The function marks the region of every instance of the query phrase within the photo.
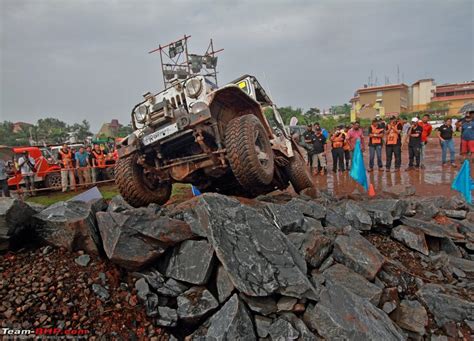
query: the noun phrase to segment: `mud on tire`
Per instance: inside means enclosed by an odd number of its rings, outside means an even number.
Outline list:
[[[267,185],[273,180],[274,166],[274,156],[269,139],[261,123],[255,115],[245,115],[231,120],[226,128],[225,141],[227,152],[227,157],[234,175],[241,185],[247,190],[252,192],[262,186]]]
[[[154,186],[146,181],[143,169],[137,162],[139,155],[135,153],[118,160],[115,166],[115,182],[123,198],[132,206],[137,207],[146,206],[151,203],[163,204],[167,202],[171,195],[172,186],[170,182],[162,183],[158,186]]]
[[[47,188],[61,188],[61,175],[59,171],[57,172],[53,172],[46,175],[44,182],[44,186]]]
[[[309,173],[308,168],[305,163],[303,157],[298,153],[296,151],[294,157],[290,161],[289,165],[285,168],[290,182],[297,193],[299,193],[303,190],[314,186]]]

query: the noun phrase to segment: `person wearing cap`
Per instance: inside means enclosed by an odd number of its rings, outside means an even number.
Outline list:
[[[411,119],[412,124],[408,133],[409,139],[408,145],[409,153],[409,164],[406,170],[409,171],[415,169],[419,169],[421,160],[421,153],[422,139],[423,127],[419,123],[419,118],[415,117]]]
[[[450,163],[452,167],[456,167],[455,160],[455,152],[453,136],[453,132],[452,119],[450,118],[446,118],[443,125],[442,125],[436,129],[438,137],[442,151],[442,166],[447,166],[447,149],[450,153]]]
[[[327,174],[326,155],[326,139],[322,132],[322,128],[315,128],[315,135],[313,141],[313,165],[317,164],[317,168],[314,173],[314,175],[320,174]]]
[[[465,159],[472,156],[474,152],[474,111],[470,111],[463,120],[460,125],[461,131],[461,155],[463,155]]]
[[[331,151],[333,160],[333,172],[336,173],[339,169],[340,173],[344,171],[344,152],[343,148],[345,140],[345,135],[343,131],[343,126],[340,124],[330,138],[332,147]]]
[[[386,129],[386,171],[390,173],[393,156],[395,159],[395,171],[399,171],[401,166],[401,132],[404,127],[400,124],[395,116],[392,116],[388,125]]]
[[[432,127],[430,123],[428,122],[430,117],[428,114],[424,114],[421,121],[418,122],[420,126],[421,126],[423,130],[421,138],[422,143],[421,147],[420,162],[420,166],[421,168],[425,168],[424,162],[425,156],[426,144],[428,143],[428,139],[432,131]]]

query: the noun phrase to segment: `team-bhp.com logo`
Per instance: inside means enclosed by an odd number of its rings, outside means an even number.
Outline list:
[[[21,335],[26,336],[74,336],[80,337],[81,336],[86,336],[89,334],[89,330],[83,329],[72,329],[50,328],[21,329],[9,328],[2,327],[0,330],[1,335],[8,336],[17,336]]]

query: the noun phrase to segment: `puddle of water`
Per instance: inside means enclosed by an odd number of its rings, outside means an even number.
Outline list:
[[[399,184],[414,186],[416,190],[416,195],[430,196],[439,195],[451,196],[457,193],[451,189],[451,184],[460,168],[461,159],[459,155],[459,147],[460,139],[455,139],[456,160],[457,168],[453,168],[449,166],[442,167],[441,158],[441,149],[437,138],[431,138],[428,143],[425,155],[425,169],[417,171],[405,171],[408,165],[408,151],[407,147],[402,147],[402,166],[399,172],[390,171],[392,172],[379,171],[376,167],[373,172],[368,174],[369,183],[373,183],[376,193],[386,188]],[[328,169],[330,170],[326,176],[317,175],[313,178],[317,188],[327,189],[336,195],[343,195],[352,193],[358,186],[353,179],[349,176],[349,172],[332,174],[332,157],[328,152]],[[364,160],[367,170],[369,160],[368,147],[364,154]],[[383,157],[382,159],[385,165],[385,149],[382,150]]]

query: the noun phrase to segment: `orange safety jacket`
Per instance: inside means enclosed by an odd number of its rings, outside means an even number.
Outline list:
[[[372,136],[375,135],[381,135],[384,129],[382,128],[377,128],[375,125],[375,128],[372,124],[371,129],[370,140],[372,144],[381,144],[382,140],[382,137],[380,136]]]
[[[392,123],[389,127],[390,131],[387,136],[387,140],[386,144],[389,145],[393,145],[397,144],[399,138],[399,134],[398,127],[397,129],[398,124],[393,125]]]
[[[106,166],[106,161],[104,152],[102,151],[99,153],[97,153],[94,149],[92,152],[96,160],[97,166],[99,168],[105,168]]]
[[[331,137],[332,147],[333,148],[340,148],[344,146],[344,140],[345,140],[343,132],[342,134],[341,132],[338,136],[334,135]]]
[[[73,167],[72,166],[72,153],[69,149],[67,153],[61,149],[60,148],[59,153],[61,156],[61,160],[65,168]]]

